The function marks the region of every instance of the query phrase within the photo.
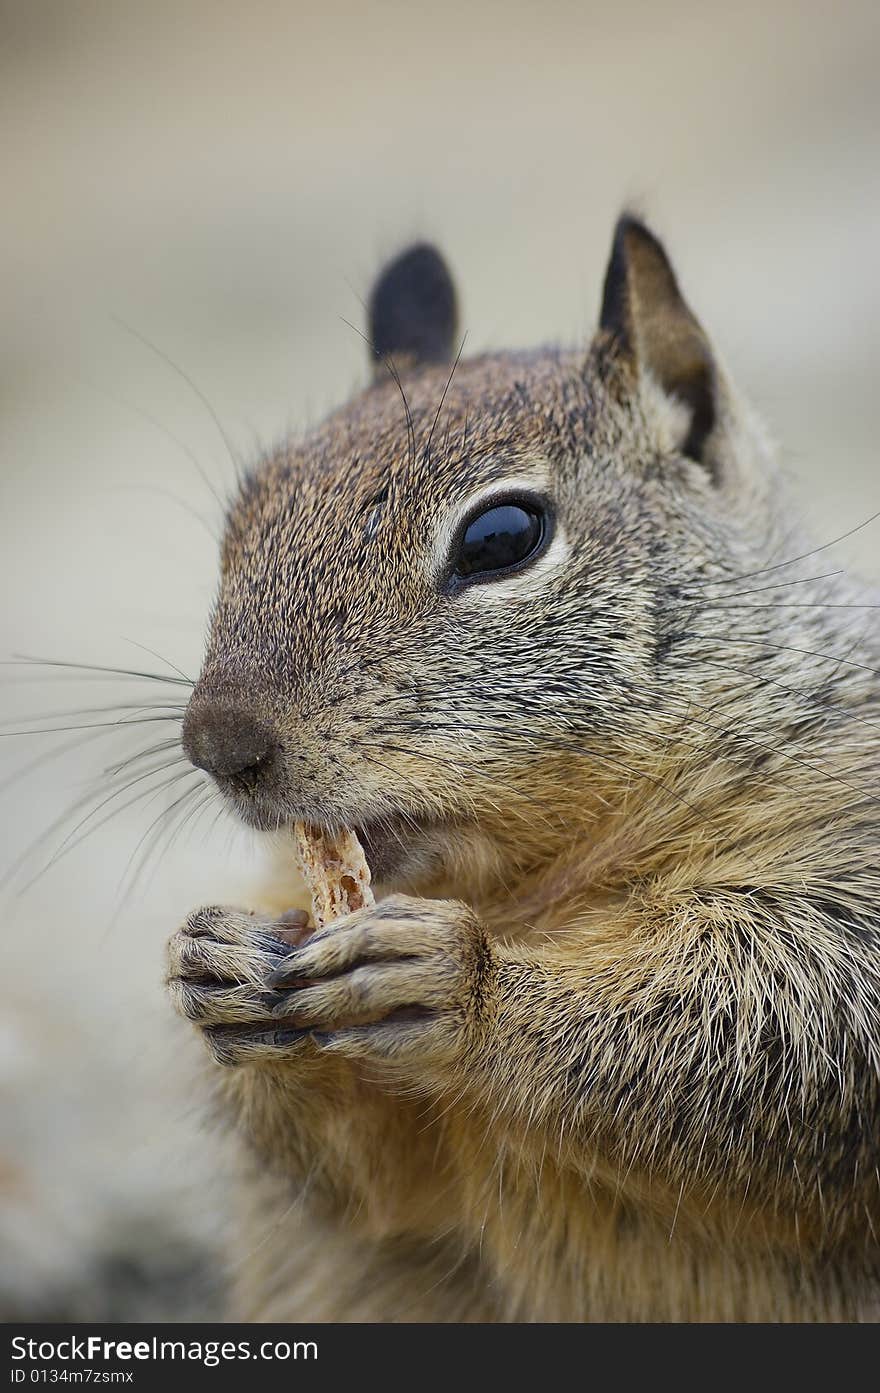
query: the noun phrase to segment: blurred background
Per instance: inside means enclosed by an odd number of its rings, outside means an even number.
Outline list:
[[[689,299],[782,444],[782,460],[822,543],[857,526],[880,508],[877,453],[880,328],[880,9],[875,2],[709,5],[680,0],[398,3],[9,0],[0,4],[0,564],[5,598],[0,653],[194,676],[213,584],[220,505],[242,461],[290,429],[302,429],[366,381],[362,303],[378,263],[410,238],[428,236],[442,245],[459,279],[469,350],[588,336],[594,324],[613,221],[624,202],[637,205],[667,240]],[[227,1208],[221,1138],[203,1123],[191,1042],[162,999],[163,942],[193,906],[209,901],[250,901],[262,850],[210,804],[181,803],[171,824],[153,821],[188,785],[169,764],[174,721],[103,727],[100,722],[172,716],[186,688],[145,679],[12,665],[2,668],[3,907],[0,941],[0,1316],[208,1316],[220,1308],[223,1264],[213,1256]],[[880,576],[879,522],[834,549],[835,561]]]

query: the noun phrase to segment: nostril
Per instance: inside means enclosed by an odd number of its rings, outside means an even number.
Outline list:
[[[243,783],[253,790],[274,765],[277,746],[273,745],[254,761],[236,770],[232,770],[225,776],[239,784]]]
[[[277,738],[271,728],[242,708],[204,704],[189,707],[184,721],[182,741],[185,752],[193,764],[219,779],[242,779],[252,784],[263,776],[273,761],[278,748]]]

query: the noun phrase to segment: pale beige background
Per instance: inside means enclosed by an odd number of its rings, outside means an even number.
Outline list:
[[[211,589],[218,508],[187,452],[224,492],[233,470],[220,434],[194,389],[117,322],[119,318],[156,342],[211,400],[237,452],[252,458],[260,441],[309,422],[364,380],[362,345],[352,329],[377,262],[410,237],[430,235],[444,246],[460,280],[469,348],[583,336],[592,328],[613,219],[623,202],[636,201],[668,240],[689,296],[740,380],[770,420],[823,542],[880,509],[877,453],[880,326],[880,6],[865,3],[540,3],[446,0],[445,4],[117,3],[0,3],[0,458],[2,497],[3,652],[157,667],[134,640],[194,673]],[[5,892],[0,957],[0,1308],[74,1309],[82,1266],[149,1245],[158,1266],[211,1232],[220,1202],[206,1181],[219,1167],[216,1138],[201,1131],[179,1037],[161,998],[161,942],[192,904],[246,893],[260,850],[210,813],[177,841],[124,905],[118,883],[160,800],[112,820],[24,892],[20,888],[60,843],[50,840]],[[2,791],[5,840],[11,862],[126,742],[129,733],[42,766]],[[1,687],[9,718],[128,698],[125,686],[29,681],[9,667]],[[877,576],[880,523],[833,553]],[[0,740],[5,778],[61,736]]]

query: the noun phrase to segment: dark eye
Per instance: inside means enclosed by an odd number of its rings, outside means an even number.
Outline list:
[[[466,527],[454,558],[454,572],[457,577],[464,578],[503,572],[520,565],[536,553],[544,542],[546,527],[545,515],[538,505],[527,502],[509,502],[492,507],[474,517]]]

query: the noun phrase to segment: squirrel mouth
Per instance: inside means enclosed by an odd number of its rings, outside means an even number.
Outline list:
[[[450,830],[449,822],[434,816],[405,813],[391,813],[357,822],[355,814],[348,825],[361,842],[374,882],[415,881],[437,870],[442,856],[442,833]],[[340,825],[340,818],[327,818],[327,811],[318,805],[313,808],[280,806],[273,800],[240,790],[228,789],[223,790],[238,817],[247,825],[259,831],[276,832],[298,821],[305,821],[337,831]]]
[[[374,881],[383,881],[414,878],[423,875],[435,866],[440,853],[432,833],[439,833],[445,825],[440,820],[411,816],[395,815],[358,824],[353,829],[361,843]]]

